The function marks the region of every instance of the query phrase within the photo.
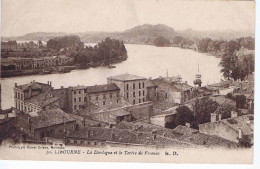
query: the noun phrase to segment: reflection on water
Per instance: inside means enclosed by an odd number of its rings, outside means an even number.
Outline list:
[[[153,77],[166,76],[167,69],[169,76],[174,75],[181,75],[183,80],[188,82],[191,85],[193,85],[193,81],[198,69],[198,63],[200,70],[200,74],[202,74],[202,85],[209,83],[219,82],[222,77],[218,66],[220,59],[213,56],[209,56],[205,54],[199,53],[191,50],[172,47],[159,47],[144,45],[130,45],[126,45],[128,53],[128,60],[118,64],[116,64],[114,69],[108,69],[104,67],[96,68],[92,68],[85,70],[75,70],[69,73],[63,74],[33,75],[35,76],[16,77],[1,79],[2,89],[2,108],[5,109],[14,106],[13,95],[14,95],[13,91],[14,83],[18,83],[19,85],[31,82],[33,80],[40,82],[47,83],[47,81],[52,81],[52,85],[56,88],[63,86],[65,87],[79,85],[93,85],[106,83],[106,78],[110,76],[125,73],[135,74],[146,77]]]

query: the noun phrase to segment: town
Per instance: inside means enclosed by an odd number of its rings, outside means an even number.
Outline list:
[[[190,85],[179,76],[169,76],[167,71],[166,76],[160,76],[156,78],[144,77],[127,73],[107,77],[107,83],[90,86],[81,85],[66,87],[54,88],[51,80],[44,83],[33,81],[27,84],[15,84],[14,91],[14,107],[0,111],[0,137],[2,145],[12,145],[21,143],[60,146],[85,146],[90,147],[123,146],[127,147],[144,146],[160,148],[167,147],[195,148],[199,147],[216,148],[248,148],[253,146],[254,120],[254,73],[250,75],[243,81],[225,80],[218,83],[201,86],[201,74],[196,74],[194,81],[194,85]]]

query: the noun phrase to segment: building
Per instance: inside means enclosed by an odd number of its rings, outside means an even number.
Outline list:
[[[20,113],[17,117],[17,123],[16,125],[18,129],[26,133],[28,138],[23,138],[26,139],[42,140],[46,137],[52,137],[54,138],[59,136],[60,135],[65,135],[70,132],[74,131],[76,127],[76,120],[66,113],[59,108],[53,108],[55,109],[51,109],[43,111],[24,113]]]
[[[104,108],[108,107],[112,105],[121,105],[120,89],[116,84],[112,83],[112,84],[99,85],[91,86],[83,86],[69,87],[68,90],[69,106],[69,110],[70,112],[74,112],[87,107],[87,102],[89,102],[99,107]]]
[[[175,103],[176,103],[180,104],[189,100],[193,98],[194,96],[193,91],[193,87],[187,84],[187,82],[183,83],[178,81],[179,82],[172,82],[167,80],[167,79],[160,77],[151,81],[158,86],[157,90],[158,96],[157,95],[158,101],[164,102]]]
[[[68,65],[73,62],[73,58],[63,55],[59,55],[61,56],[48,56],[36,58],[26,58],[14,57],[2,58],[1,65],[4,71],[5,70],[19,70],[34,69],[51,68],[49,67],[63,66]]]
[[[211,122],[202,124],[199,124],[199,132],[202,133],[210,135],[214,135],[225,139],[234,142],[238,143],[239,139],[243,138],[243,136],[247,136],[251,141],[252,144],[253,142],[254,124],[253,119],[254,121],[254,116],[251,114],[247,115],[237,116],[237,112],[232,111],[231,114],[231,118],[225,119],[221,119],[221,117],[217,118],[217,114],[212,114],[211,117]]]
[[[56,97],[52,94],[53,88],[51,85],[51,82],[47,81],[49,82],[46,84],[33,81],[31,83],[23,85],[19,85],[15,84],[14,91],[14,96],[15,108],[21,111],[26,113],[29,112],[36,112],[42,110],[44,110],[50,106],[59,107],[59,97]]]
[[[108,84],[115,83],[120,89],[120,95],[126,100],[132,104],[137,104],[141,103],[146,102],[147,94],[147,79],[143,77],[138,76],[129,74],[123,74],[119,75],[110,77],[107,78],[107,82]]]
[[[147,100],[150,101],[157,101],[158,97],[157,99],[158,95],[157,97],[157,91],[158,85],[157,85],[153,82],[151,78],[150,77],[148,81],[147,79]]]

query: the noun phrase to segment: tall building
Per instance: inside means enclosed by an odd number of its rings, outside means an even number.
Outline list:
[[[51,82],[47,81],[49,82],[46,84],[33,81],[31,83],[23,85],[19,85],[15,84],[14,90],[14,94],[15,108],[19,110],[27,113],[28,112],[37,112],[44,109],[49,106],[58,106],[59,98],[54,96],[52,92],[53,91],[53,87],[51,86]]]
[[[110,77],[107,78],[107,82],[108,84],[115,83],[120,89],[120,95],[126,100],[132,104],[137,104],[141,103],[146,102],[147,88],[147,79],[143,77],[138,76],[129,74],[123,74],[119,75]]]
[[[73,112],[79,110],[85,106],[87,102],[90,102],[100,107],[106,107],[112,104],[120,104],[120,89],[116,84],[112,83],[112,84],[99,85],[89,86],[83,86],[69,87],[68,99],[69,98],[71,99],[70,103],[71,103],[69,112]]]

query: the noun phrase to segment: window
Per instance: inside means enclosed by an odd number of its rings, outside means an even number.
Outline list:
[[[74,98],[74,102],[76,102],[76,98]]]
[[[139,91],[139,96],[141,96],[141,91]]]
[[[127,84],[127,90],[129,90],[129,84]]]
[[[143,102],[145,102],[145,98],[143,98]]]
[[[117,97],[121,96],[120,95],[118,91],[117,93]]]
[[[133,92],[133,97],[135,97],[135,92]]]
[[[103,102],[103,104],[104,106],[106,102]]]
[[[141,103],[141,99],[139,99],[139,103]]]
[[[98,95],[96,95],[96,100],[98,100]]]
[[[84,97],[84,101],[85,103],[87,99],[85,98],[87,97]]]
[[[76,105],[74,105],[74,110],[76,110]]]
[[[139,81],[139,89],[141,89],[141,83]]]
[[[81,107],[81,105],[79,105],[79,110]]]
[[[84,93],[88,92],[86,91],[88,90],[84,89]]]
[[[81,91],[79,91],[79,94],[81,94]]]
[[[129,97],[129,93],[127,91],[127,100]]]
[[[89,96],[89,100],[91,101],[91,96]]]
[[[133,104],[135,104],[135,99],[133,99]]]
[[[79,97],[79,102],[81,102],[81,97]]]
[[[144,81],[143,83],[143,88],[145,88]]]
[[[74,94],[76,94],[76,91],[74,91]]]
[[[110,98],[112,98],[112,93],[110,93]]]
[[[133,83],[133,89],[135,89],[135,83]]]
[[[143,96],[145,96],[145,91],[143,89]]]
[[[119,100],[117,100],[117,103],[119,103]]]

